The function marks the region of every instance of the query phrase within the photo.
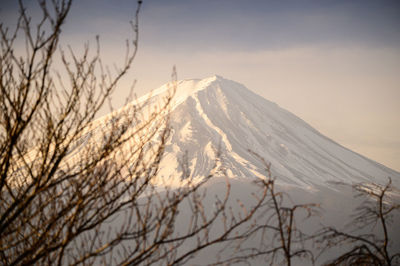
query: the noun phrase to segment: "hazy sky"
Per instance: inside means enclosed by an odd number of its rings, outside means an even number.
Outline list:
[[[368,0],[353,1],[343,0],[278,0],[249,1],[239,0],[144,0],[140,20],[140,46],[133,70],[125,80],[114,98],[115,105],[121,105],[127,92],[128,83],[137,78],[136,92],[139,96],[169,81],[172,67],[176,65],[179,79],[202,78],[215,74],[240,82],[253,91],[289,110],[335,141],[349,148],[396,170],[400,170],[400,1]],[[131,34],[129,23],[136,6],[135,1],[119,0],[80,0],[75,2],[64,30],[64,41],[76,48],[81,48],[84,41],[94,42],[94,35],[100,34],[103,54],[108,62],[118,61],[123,56],[125,38]],[[14,0],[2,0],[0,6],[0,17],[11,25],[17,14]]]

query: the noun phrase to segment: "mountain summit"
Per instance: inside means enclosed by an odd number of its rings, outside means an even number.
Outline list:
[[[324,136],[301,119],[249,90],[241,84],[216,75],[208,78],[178,81],[176,94],[174,98],[171,110],[171,123],[172,131],[161,166],[160,174],[166,178],[174,173],[182,174],[181,163],[184,159],[191,172],[191,177],[198,178],[207,175],[215,162],[215,150],[219,151],[221,155],[221,160],[227,171],[228,176],[234,178],[248,178],[265,175],[265,167],[255,153],[271,163],[273,175],[277,177],[277,181],[283,184],[308,188],[318,186],[330,186],[332,182],[372,182],[383,183],[387,182],[387,177],[392,177],[395,184],[400,180],[400,173],[390,169],[359,154],[355,153]],[[168,90],[168,84],[141,99],[158,98]]]

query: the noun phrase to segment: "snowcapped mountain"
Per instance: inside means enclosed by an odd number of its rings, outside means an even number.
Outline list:
[[[330,186],[332,181],[349,183],[358,182],[370,182],[387,183],[387,177],[391,177],[395,185],[400,181],[400,173],[390,169],[342,146],[324,136],[305,122],[288,111],[252,92],[239,83],[216,76],[210,78],[179,81],[171,109],[171,122],[172,132],[161,167],[160,175],[167,179],[175,173],[182,174],[181,164],[182,160],[187,161],[192,177],[199,178],[205,176],[215,163],[215,151],[220,150],[221,158],[230,178],[248,178],[265,175],[264,165],[252,152],[256,153],[272,165],[272,173],[281,184],[311,188],[317,186]],[[164,85],[149,95],[143,96],[139,102],[151,97],[150,102],[157,102],[168,92],[168,86]]]
[[[353,211],[362,202],[357,198],[353,198],[352,186],[337,186],[334,182],[343,182],[349,184],[364,182],[387,184],[387,177],[391,177],[394,185],[400,187],[400,173],[386,167],[347,149],[324,136],[305,122],[288,111],[252,92],[239,83],[216,76],[204,79],[178,81],[175,95],[168,109],[152,120],[157,125],[148,131],[152,126],[146,123],[146,118],[165,104],[165,97],[171,94],[171,85],[167,84],[118,110],[93,122],[85,131],[71,150],[70,155],[71,164],[79,159],[80,149],[88,143],[97,142],[99,138],[108,136],[118,129],[118,119],[123,120],[135,115],[137,110],[143,111],[134,122],[134,126],[127,130],[139,144],[154,142],[159,125],[163,123],[160,118],[168,113],[171,130],[160,166],[158,178],[152,179],[156,186],[157,192],[164,192],[166,185],[173,188],[182,185],[182,178],[193,178],[201,181],[204,176],[209,175],[215,165],[217,152],[227,175],[230,179],[228,206],[235,212],[244,207],[254,206],[253,193],[259,193],[259,187],[250,182],[256,177],[265,177],[265,166],[260,157],[271,164],[272,173],[277,182],[277,191],[288,193],[290,202],[320,204],[325,212],[318,219],[305,222],[300,214],[296,227],[302,228],[303,232],[312,234],[324,226],[344,227]],[[216,176],[199,189],[199,194],[204,196],[205,213],[214,213],[215,199],[227,193],[226,179]],[[196,255],[191,262],[192,265],[205,265],[213,263],[215,258],[221,255],[220,250],[227,250],[222,256],[231,256],[230,250],[219,244]],[[185,203],[180,206],[175,228],[178,234],[191,223],[187,218],[193,215],[191,205]],[[127,145],[121,148],[113,159],[118,162],[124,155],[132,153],[131,146]],[[395,226],[389,228],[395,244],[392,249],[397,250],[400,237],[400,233]],[[317,265],[337,256],[336,250],[318,258]],[[244,244],[248,248],[259,247],[260,243],[259,239],[253,238]],[[213,232],[223,231],[222,224],[212,226]],[[254,265],[265,264],[262,257],[256,259]],[[145,130],[135,130],[141,123],[145,124]],[[191,246],[196,239],[190,239],[187,246]],[[292,265],[304,265],[301,261]],[[256,216],[254,222],[257,218],[262,220],[262,216]],[[395,200],[400,199],[396,193]],[[185,243],[181,249],[187,248]]]

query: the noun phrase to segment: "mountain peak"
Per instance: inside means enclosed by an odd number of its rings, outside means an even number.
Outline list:
[[[178,80],[175,94],[173,98],[173,109],[180,104],[190,97],[193,97],[201,91],[207,91],[209,92],[219,90],[223,90],[226,92],[230,90],[235,90],[236,88],[247,89],[242,85],[234,81],[226,79],[224,77],[215,74],[215,75],[206,78],[200,79],[190,79]],[[145,102],[147,99],[155,97],[157,98],[166,96],[170,93],[172,86],[171,81],[170,83],[165,84],[159,88],[144,96],[139,99],[139,102]]]
[[[201,79],[187,79],[179,81],[178,82],[178,89],[179,91],[179,87],[185,87],[185,83],[192,84],[190,85],[195,85],[193,89],[196,91],[202,90],[210,86],[212,83],[217,82],[226,82],[237,83],[235,82],[227,79],[219,75],[215,74],[214,75]]]
[[[166,150],[167,156],[163,172],[166,177],[173,169],[179,169],[179,158],[186,153],[189,165],[193,169],[192,177],[200,177],[205,176],[213,164],[215,159],[213,151],[218,150],[223,154],[223,161],[231,177],[242,177],[261,176],[265,175],[263,163],[248,150],[257,154],[273,165],[273,175],[279,177],[279,181],[290,185],[303,186],[330,186],[330,181],[341,182],[359,182],[363,181],[385,183],[387,175],[398,178],[399,174],[343,147],[321,134],[295,115],[254,93],[241,84],[218,75],[214,75],[209,78],[179,81],[173,101],[171,116],[171,125],[173,132],[170,141]]]
[[[338,182],[353,182],[358,183],[363,181],[385,183],[387,177],[391,176],[394,184],[398,184],[400,180],[400,173],[392,170],[376,163],[339,145],[320,133],[298,117],[275,104],[254,93],[241,84],[218,75],[214,75],[203,79],[188,79],[178,81],[175,94],[172,99],[170,111],[170,125],[173,130],[166,147],[166,154],[160,169],[160,176],[169,176],[172,172],[180,170],[180,158],[185,155],[192,170],[191,177],[205,177],[215,162],[215,149],[222,154],[224,164],[229,171],[228,177],[246,177],[257,176],[261,177],[265,175],[265,165],[253,154],[255,153],[273,165],[272,172],[282,183],[299,186],[328,186],[332,185],[331,181]],[[164,85],[151,93],[125,107],[124,111],[139,102],[151,106],[162,105],[164,97],[171,94],[171,83]]]
[[[225,78],[217,74],[214,74],[214,75],[208,78],[205,79],[221,80],[227,80]]]

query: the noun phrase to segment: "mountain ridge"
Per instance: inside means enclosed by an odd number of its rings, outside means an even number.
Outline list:
[[[192,169],[191,177],[200,177],[206,175],[213,162],[213,150],[220,148],[223,155],[222,159],[231,177],[263,176],[263,164],[248,151],[256,153],[272,164],[273,174],[280,180],[287,184],[306,186],[322,185],[326,186],[329,182],[344,182],[348,183],[365,181],[382,183],[389,175],[397,181],[400,177],[399,173],[362,155],[356,153],[325,136],[295,115],[249,90],[242,84],[215,75],[206,79],[182,80],[177,82],[176,97],[172,104],[171,113],[172,136],[168,143],[166,150],[166,163],[162,163],[161,174],[166,177],[180,169],[178,159],[187,154],[189,165]],[[150,97],[160,97],[167,91],[168,85],[163,85]],[[144,96],[140,99],[146,99],[150,96]]]

